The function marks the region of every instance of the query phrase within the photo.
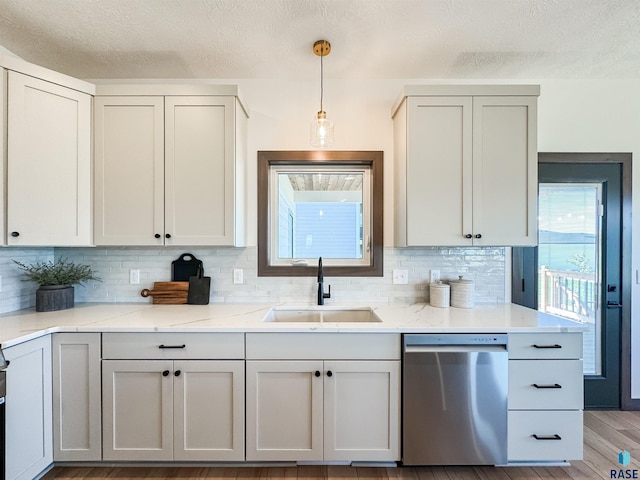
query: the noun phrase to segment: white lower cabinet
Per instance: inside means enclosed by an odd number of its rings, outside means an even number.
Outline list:
[[[103,360],[102,365],[103,391],[103,460],[154,461],[244,461],[244,362],[240,360]]]
[[[323,361],[247,361],[246,369],[247,373],[247,461],[278,460],[323,461],[323,374]]]
[[[582,333],[538,333],[534,334],[509,334],[509,371],[508,462],[539,462],[581,460],[583,453],[583,429],[582,414],[583,404]]]
[[[325,371],[334,373],[331,377],[324,375],[324,460],[394,461],[399,459],[400,361],[324,361]]]
[[[508,415],[508,455],[510,461],[556,461],[581,459],[583,454],[583,440],[582,436],[583,422],[582,410],[558,411],[510,411]]]
[[[379,356],[383,359],[339,360],[340,355],[351,355],[369,338],[355,334],[348,340],[343,333],[333,342],[332,334],[247,334],[246,391],[247,461],[395,461],[400,459],[399,437],[400,427],[400,385],[399,336],[377,334],[380,350],[371,349],[370,357]],[[292,359],[301,349],[307,358]],[[347,345],[352,342],[353,347],[348,352],[337,344]],[[280,356],[287,360],[268,359]],[[255,359],[256,355],[267,359]],[[382,345],[388,340],[389,347]]]
[[[6,423],[6,438],[5,447],[7,480],[30,480],[37,477],[50,466],[53,460],[52,447],[53,441],[52,437],[51,342],[50,335],[42,337],[3,349],[6,359],[11,362],[7,370]]]
[[[53,461],[98,461],[102,459],[101,430],[100,333],[57,333],[52,335],[53,405]]]

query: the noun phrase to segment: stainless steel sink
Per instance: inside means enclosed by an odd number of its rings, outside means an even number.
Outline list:
[[[324,323],[375,323],[381,321],[371,308],[366,307],[356,308],[324,307],[315,308],[313,307],[304,308],[282,307],[272,307],[262,320],[265,322],[282,322],[297,323],[301,322]]]

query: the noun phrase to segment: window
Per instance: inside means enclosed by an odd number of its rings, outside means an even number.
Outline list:
[[[382,276],[382,211],[383,205],[382,184],[382,152],[350,151],[258,151],[258,276],[311,276],[317,273],[318,257],[322,257],[326,276]]]

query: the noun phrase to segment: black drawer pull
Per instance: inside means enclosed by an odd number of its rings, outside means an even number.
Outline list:
[[[333,373],[330,369],[328,372],[327,370],[327,375],[328,377],[332,377]]]
[[[186,348],[186,346],[185,344],[179,345],[166,345],[162,344],[157,347],[160,349],[182,349]]]
[[[558,349],[562,348],[562,346],[557,344],[551,345],[541,345],[533,344],[532,347],[538,349]]]
[[[181,371],[182,370],[177,370],[174,372],[174,376],[178,377],[179,375],[180,377]]]
[[[166,370],[162,372],[162,375],[165,377],[167,377],[169,374],[170,373],[169,370]]]
[[[541,385],[533,383],[532,386],[538,389],[561,389],[562,387],[561,385],[556,383],[556,384]]]
[[[537,440],[561,440],[561,436],[557,434],[549,435],[541,435],[533,434],[532,437],[533,437]]]
[[[314,375],[316,376],[314,377],[320,377],[321,374],[320,371],[315,371]]]

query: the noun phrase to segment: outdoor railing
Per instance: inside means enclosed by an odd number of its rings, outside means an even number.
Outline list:
[[[597,286],[594,273],[553,270],[541,266],[539,272],[539,290],[540,295],[539,310],[545,312],[583,322],[593,322],[595,317]]]

